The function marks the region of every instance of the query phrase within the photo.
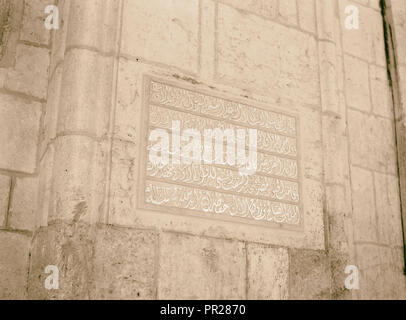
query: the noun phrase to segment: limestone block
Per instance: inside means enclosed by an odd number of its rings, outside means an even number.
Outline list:
[[[89,223],[98,219],[103,213],[102,207],[106,180],[106,162],[107,156],[106,152],[107,148],[105,141],[97,141],[90,137],[73,135],[60,137],[56,140],[55,147],[55,153],[53,177],[53,191],[51,195],[50,214],[49,221],[57,219],[69,220],[76,219],[85,221]]]
[[[370,97],[369,82],[369,77],[368,64],[361,60],[345,55],[344,61],[345,65],[345,86],[348,106],[364,111],[370,111],[371,107]]]
[[[339,2],[340,22],[341,20],[343,43],[344,51],[352,55],[370,62],[373,62],[384,67],[386,62],[384,47],[383,26],[381,12],[361,5],[353,1],[344,0]],[[345,12],[345,8],[350,5],[355,5],[359,11],[359,29],[354,29],[348,30],[345,26],[346,17],[349,16]]]
[[[401,93],[401,101],[403,110],[405,110],[406,106],[406,66],[399,66],[399,80],[400,84],[399,85]]]
[[[217,65],[216,76],[219,81],[246,89],[255,92],[261,92],[276,98],[283,97],[299,103],[314,105],[320,105],[320,95],[317,58],[317,42],[312,36],[253,15],[248,15],[223,4],[219,4],[218,13],[218,35],[216,43],[217,51]]]
[[[386,68],[370,65],[370,72],[371,90],[372,110],[375,115],[376,114],[393,119],[393,106],[391,93],[389,89],[389,81],[387,76],[387,72]]]
[[[245,299],[245,276],[246,272],[245,259],[245,250],[243,242],[196,237],[169,233],[165,233],[160,236],[160,258],[158,288],[158,299]]]
[[[360,272],[359,287],[359,293],[361,299],[379,299],[381,295],[381,291],[383,284],[383,277],[381,264],[380,249],[377,245],[364,244],[362,245],[356,245],[357,266]]]
[[[69,22],[66,38],[66,47],[81,47],[92,48],[93,50],[103,52],[111,55],[115,50],[117,43],[117,31],[120,25],[118,18],[120,10],[119,5],[120,1],[116,0],[107,1],[101,0],[88,1],[72,0],[61,4],[62,14],[66,14],[66,18]]]
[[[137,218],[135,211],[137,207],[137,193],[138,189],[137,178],[137,162],[138,158],[136,145],[131,143],[118,140],[114,140],[112,150],[111,178],[110,191],[109,223],[121,225],[135,225]]]
[[[369,6],[374,9],[379,10],[380,10],[380,0],[369,0]]]
[[[63,71],[63,66],[59,65],[55,71],[53,75],[52,79],[49,84],[47,100],[45,108],[45,113],[43,117],[43,134],[39,137],[41,138],[40,145],[40,157],[42,157],[46,149],[52,141],[52,140],[56,138],[58,121],[58,111],[59,107],[61,83],[62,79]]]
[[[289,282],[290,289],[289,294],[289,298],[293,300],[312,299],[330,299],[330,269],[327,256],[324,252],[308,250],[289,250],[290,259]]]
[[[247,259],[248,263],[247,267],[248,277],[248,294],[247,299],[262,300],[268,300],[272,299],[279,300],[288,298],[289,290],[288,284],[289,266],[289,258],[287,249],[283,248],[275,248],[254,244],[248,244],[247,249]]]
[[[0,168],[15,171],[20,171],[33,174],[36,168],[37,148],[42,107],[40,103],[34,102],[10,95],[6,94],[0,94],[0,125],[1,130],[0,139]]]
[[[345,272],[346,267],[352,264],[350,257],[348,252],[342,252],[330,248],[329,253],[329,257],[331,272],[331,299],[340,300],[351,300],[353,297],[353,292],[349,290],[345,287],[345,281],[348,276]]]
[[[324,114],[323,119],[323,130],[324,164],[324,178],[326,183],[343,183],[348,177],[348,143],[346,135],[346,122],[341,118]]]
[[[303,163],[303,169],[305,177],[321,181],[323,176],[323,156],[322,133],[322,127],[320,114],[317,110],[303,109],[300,111],[301,117],[300,127],[301,143],[301,159]]]
[[[33,230],[35,226],[35,216],[38,204],[38,187],[39,181],[38,177],[29,177],[25,178],[17,178],[14,186],[12,200],[10,208],[9,215],[8,225],[11,229],[26,230]]]
[[[15,69],[10,69],[6,81],[6,88],[15,91],[41,99],[45,99],[46,97],[48,81],[48,71],[50,58],[48,49],[19,44],[17,47]]]
[[[62,222],[52,223],[44,228],[40,228],[34,235],[31,253],[29,278],[28,281],[28,298],[31,299],[89,299],[92,295],[94,275],[93,263],[96,228],[77,220],[74,220],[66,223]],[[58,276],[59,288],[51,290],[45,289],[45,280],[51,274],[45,272],[46,266],[54,266],[58,268]],[[27,279],[27,273],[24,278]]]
[[[316,21],[315,4],[315,0],[298,0],[297,2],[298,10],[299,26],[304,30],[312,33],[316,33]]]
[[[406,41],[402,40],[406,38],[406,3],[401,0],[391,0],[392,13],[395,27],[395,36],[397,40],[396,43],[397,57],[402,64],[406,65]]]
[[[142,0],[128,0],[124,2],[123,33],[122,44],[121,49],[123,54],[139,58],[142,60],[163,64],[185,70],[191,73],[197,73],[199,55],[198,51],[199,25],[199,5],[197,1],[179,0],[154,0],[146,2]]]
[[[50,37],[50,32],[45,27],[44,23],[47,15],[44,11],[47,6],[53,4],[52,0],[32,0],[24,2],[24,14],[20,37],[21,40],[27,41],[43,45],[48,45]]]
[[[402,300],[406,299],[406,281],[403,270],[404,270],[403,248],[400,247],[394,248],[383,246],[379,248],[380,251],[382,276],[382,286],[380,292],[380,298],[390,300]]]
[[[346,228],[346,224],[351,217],[351,212],[348,212],[347,199],[346,191],[344,187],[339,185],[332,185],[330,186],[326,186],[326,210],[327,210],[329,226],[328,225],[329,235],[329,246],[340,252],[346,252],[348,248],[348,231]]]
[[[285,0],[283,1],[279,1],[279,14],[280,20],[288,24],[294,25],[298,25],[297,16],[298,18],[296,0]]]
[[[1,175],[0,178],[0,228],[5,227],[6,217],[8,209],[9,201],[9,195],[10,191],[11,179],[10,177]]]
[[[319,42],[319,48],[320,82],[321,91],[322,107],[323,111],[327,111],[334,112],[338,114],[340,113],[340,109],[338,91],[338,80],[340,69],[339,71],[340,66],[338,63],[336,52],[336,45],[330,42],[324,41]]]
[[[0,68],[0,88],[4,88],[7,75],[7,69],[3,68]]]
[[[14,67],[16,56],[16,48],[18,44],[20,33],[20,28],[23,14],[24,6],[24,0],[2,0],[1,3],[0,15],[1,19],[0,26],[0,67],[4,67],[8,68],[10,67]]]
[[[40,173],[39,178],[38,193],[39,197],[35,221],[35,228],[48,226],[48,217],[50,209],[50,201],[51,197],[53,176],[54,158],[54,152],[55,148],[52,143],[47,149],[43,157],[40,162]]]
[[[112,86],[113,78],[113,61],[112,57],[102,55],[92,51],[84,49],[75,49],[70,51],[65,55],[64,68],[64,73],[62,79],[60,101],[58,115],[58,133],[71,132],[82,132],[100,137],[101,136],[107,134],[111,103]]]
[[[401,215],[400,206],[398,177],[394,176],[375,173],[375,184],[377,213],[378,231],[379,243],[395,246],[400,246],[403,244]]]
[[[26,285],[30,244],[30,237],[26,235],[12,232],[0,231],[0,299],[26,299]]]
[[[348,122],[350,149],[350,155],[352,164],[353,164],[379,171],[394,174],[397,172],[394,132],[394,126],[393,121],[379,117],[369,115],[353,110],[349,110],[348,115]]]
[[[304,244],[304,248],[324,249],[324,236],[325,238],[324,225],[323,215],[324,209],[323,210],[324,193],[323,186],[321,182],[309,179],[304,179],[303,186],[303,199],[304,214],[303,218],[304,222],[304,231],[306,236],[306,240]]]
[[[372,172],[362,169],[354,167],[351,167],[352,196],[353,208],[354,237],[356,241],[368,241],[377,242],[377,228],[376,213],[374,191],[373,176]]]
[[[93,299],[154,299],[156,294],[155,285],[156,281],[157,259],[157,236],[156,232],[129,229],[125,228],[104,227],[99,229],[95,243],[94,270],[94,275],[95,285]]]
[[[51,58],[50,70],[49,75],[50,73],[50,81],[52,81],[52,75],[54,74],[56,66],[62,62],[64,58],[66,47],[66,43],[67,31],[69,23],[69,17],[70,5],[73,1],[65,0],[58,0],[59,19],[59,29],[52,31],[52,40],[51,38],[52,43]],[[74,14],[73,17],[77,17]]]
[[[120,59],[119,66],[117,97],[115,119],[115,137],[123,140],[135,142],[137,141],[137,130],[141,115],[142,83],[142,72],[140,71],[139,64],[133,61],[125,59]]]
[[[316,0],[317,25],[317,30],[318,38],[322,40],[327,40],[333,43],[337,43],[337,35],[334,21],[335,19],[335,2],[331,1]]]

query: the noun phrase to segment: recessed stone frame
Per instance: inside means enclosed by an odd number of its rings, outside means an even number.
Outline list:
[[[139,208],[208,219],[217,219],[230,222],[248,224],[299,231],[303,230],[303,211],[301,198],[300,139],[299,116],[267,106],[260,106],[256,103],[194,88],[190,86],[156,78],[144,76],[144,92],[139,181]],[[188,165],[170,165],[159,168],[148,160],[150,130],[157,128],[170,131],[171,120],[180,120],[182,129],[190,129],[190,123],[200,132],[207,128],[234,129],[258,129],[258,168],[255,174],[248,176],[239,175],[238,168],[225,165],[192,164]],[[232,181],[236,185],[230,185],[224,181]]]

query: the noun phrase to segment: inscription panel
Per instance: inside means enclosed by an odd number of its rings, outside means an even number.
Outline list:
[[[145,140],[141,147],[140,182],[139,207],[163,212],[185,214],[202,217],[258,224],[269,226],[276,225],[290,227],[300,227],[303,223],[301,204],[301,190],[299,155],[299,117],[284,112],[252,105],[248,103],[221,97],[198,90],[182,87],[163,80],[145,77],[145,90],[142,134]],[[201,132],[201,142],[198,146],[203,154],[204,146],[204,133],[206,129],[237,132],[237,130],[256,130],[257,135],[256,146],[256,170],[247,175],[240,174],[241,163],[196,161],[159,163],[151,160],[150,154],[156,142],[150,139],[153,130],[160,130],[168,133],[169,138],[166,142],[169,156],[172,160],[175,154],[173,147],[177,136],[179,143],[179,153],[189,142],[180,138],[182,132],[189,129]],[[174,120],[178,123],[179,132],[172,132]],[[225,143],[222,151],[226,158],[228,150]],[[245,146],[250,142],[248,136],[244,136]]]

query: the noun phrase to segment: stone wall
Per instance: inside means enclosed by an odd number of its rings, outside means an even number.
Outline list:
[[[28,264],[32,235],[36,228],[36,215],[38,202],[39,160],[42,156],[39,151],[39,143],[43,134],[42,126],[47,99],[50,56],[51,50],[50,34],[43,26],[43,12],[45,4],[50,1],[34,1],[7,0],[1,1],[0,44],[0,155],[0,289],[0,298],[4,299],[13,298],[25,298],[26,294],[28,274]]]
[[[385,53],[384,21],[378,0],[349,1],[323,0],[263,0],[241,1],[219,0],[97,0],[93,1],[59,0],[60,29],[49,32],[44,27],[44,8],[50,1],[13,1],[7,20],[6,45],[0,63],[0,118],[2,122],[0,169],[0,298],[60,299],[97,298],[123,299],[406,299],[402,228],[402,149],[400,145],[398,123],[403,121],[404,94],[402,56],[406,9],[402,0],[387,1],[386,12],[397,12],[387,21],[396,36],[393,48]],[[297,169],[293,175],[277,170],[269,177],[254,175],[243,190],[232,183],[218,184],[165,176],[158,170],[153,175],[146,157],[148,131],[155,125],[163,125],[177,114],[184,122],[257,127],[272,137],[296,145],[287,151],[260,139],[261,157],[276,157],[292,164]],[[346,30],[344,8],[351,3],[360,9],[360,30]],[[356,265],[360,271],[360,290],[347,290],[344,285],[346,265]],[[54,264],[60,269],[60,290],[45,290],[45,268]],[[275,181],[293,187],[280,198],[269,196],[262,181]],[[273,215],[264,216],[238,209],[245,201],[270,208]],[[273,118],[294,120],[295,127],[274,126],[264,120]],[[211,109],[210,100],[225,106],[222,110]],[[232,214],[219,214],[220,208],[233,208]],[[230,168],[220,168],[215,172],[220,176]],[[395,66],[389,58],[396,55],[398,59]],[[280,218],[275,206],[284,213]]]

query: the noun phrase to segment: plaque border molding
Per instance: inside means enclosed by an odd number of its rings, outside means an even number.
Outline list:
[[[261,102],[240,97],[234,95],[205,88],[180,81],[148,74],[142,75],[141,120],[138,150],[139,157],[138,161],[137,184],[137,202],[136,207],[138,210],[147,211],[153,213],[169,214],[192,218],[205,219],[214,222],[218,220],[229,223],[246,224],[253,226],[269,229],[275,229],[289,231],[293,231],[303,233],[305,223],[303,199],[303,172],[301,154],[301,141],[300,114],[291,111],[287,111],[277,107],[267,105]],[[298,176],[297,180],[299,195],[299,201],[298,203],[300,218],[299,224],[291,224],[260,220],[249,219],[241,217],[224,215],[176,207],[162,206],[152,204],[145,202],[145,190],[147,178],[146,173],[148,136],[149,120],[150,84],[154,81],[178,88],[230,101],[247,105],[261,110],[279,113],[287,116],[294,117],[296,122],[296,138]],[[191,188],[200,189],[199,186],[190,185]],[[269,201],[275,201],[270,198]],[[161,181],[165,184],[167,182]]]

